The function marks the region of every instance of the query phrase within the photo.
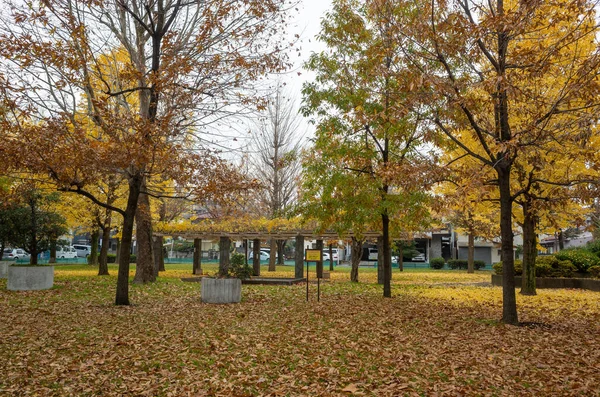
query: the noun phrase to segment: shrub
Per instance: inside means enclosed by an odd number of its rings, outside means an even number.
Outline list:
[[[430,261],[430,267],[434,269],[442,269],[445,263],[445,259],[440,257],[436,257],[438,258],[432,258]]]
[[[586,246],[586,250],[587,250],[595,254],[595,255],[600,257],[600,240],[593,240],[595,241],[588,242]]]
[[[590,267],[600,265],[600,258],[591,252],[585,249],[578,248],[576,249],[566,249],[559,252],[555,255],[558,260],[567,260],[571,262],[579,272],[587,272]]]
[[[450,269],[466,269],[467,267],[467,262],[466,260],[458,259],[450,259],[452,260],[448,260],[447,264]]]
[[[249,279],[252,275],[252,269],[245,261],[245,255],[238,253],[234,253],[231,258],[229,269],[229,276],[241,279]]]
[[[591,275],[596,278],[600,278],[600,266],[593,266],[588,269]]]
[[[522,265],[522,260],[514,260],[514,263],[515,275],[522,275],[522,270],[523,272]],[[492,265],[493,268],[496,274],[500,275],[503,273],[503,269],[502,262],[497,262]]]
[[[547,262],[543,262],[538,264],[536,260],[535,269],[535,276],[538,277],[550,277],[553,271],[553,267],[548,263]]]
[[[569,261],[567,260],[559,260],[557,263],[557,267],[554,268],[552,274],[551,272],[551,277],[572,277],[574,272],[578,269]]]
[[[107,254],[107,263],[116,263],[116,254],[109,254],[111,253]],[[133,253],[130,257],[130,263],[136,263],[136,255],[133,255]]]
[[[559,260],[554,256],[537,256],[535,264],[536,277],[571,277],[576,268],[569,260]],[[522,260],[515,260],[515,275],[522,275]],[[502,262],[493,264],[493,268],[497,274],[502,274]]]
[[[485,267],[485,262],[481,260],[475,260],[474,263],[474,269],[477,270],[478,270]]]
[[[463,259],[452,259],[447,262],[450,269],[468,269],[468,261]],[[474,260],[474,268],[475,270],[479,270],[481,268],[485,267],[485,262],[480,260],[476,260],[475,262]]]

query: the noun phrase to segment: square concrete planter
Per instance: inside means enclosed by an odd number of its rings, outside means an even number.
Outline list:
[[[220,304],[233,303],[239,303],[241,300],[241,280],[236,278],[225,278],[221,279],[204,277],[201,282],[201,298],[203,303],[216,303]]]
[[[24,266],[12,265],[8,267],[8,272],[7,289],[17,291],[43,290],[52,288],[54,276],[54,266]]]
[[[0,261],[0,279],[4,279],[8,277],[8,268],[10,264],[14,263],[15,262],[4,261]]]

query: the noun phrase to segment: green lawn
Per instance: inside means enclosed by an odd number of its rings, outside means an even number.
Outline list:
[[[241,305],[210,305],[200,302],[200,284],[179,280],[191,276],[191,264],[169,264],[156,283],[130,286],[131,307],[115,307],[116,266],[110,265],[111,276],[98,277],[95,269],[85,265],[64,265],[55,267],[55,288],[43,292],[7,292],[5,280],[0,280],[0,395],[14,396],[149,395],[153,396],[214,395],[230,396],[283,395],[507,395],[598,395],[600,380],[600,293],[568,290],[540,290],[537,297],[518,297],[520,320],[532,323],[527,328],[501,325],[501,288],[489,287],[490,272],[439,271],[423,269],[393,272],[393,299],[383,299],[375,268],[360,269],[360,284],[349,283],[349,268],[338,267],[332,274],[332,280],[321,285],[321,302],[316,302],[316,285],[310,284],[311,300],[306,302],[306,285],[282,286],[244,285]],[[284,266],[269,274],[265,265],[261,270],[264,276],[293,277],[293,267]],[[217,264],[205,264],[204,270],[214,274]]]

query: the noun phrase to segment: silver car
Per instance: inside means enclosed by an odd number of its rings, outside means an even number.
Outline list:
[[[24,250],[20,248],[5,248],[3,252],[3,259],[9,259],[7,260],[16,259],[14,260],[21,259],[29,259],[31,255]]]

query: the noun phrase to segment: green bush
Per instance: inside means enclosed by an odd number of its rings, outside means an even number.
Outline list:
[[[535,276],[538,277],[550,277],[553,271],[553,267],[548,263],[539,263],[539,265],[536,261],[535,268]]]
[[[522,275],[523,268],[522,267],[522,260],[514,260],[515,275]],[[503,273],[503,269],[502,262],[497,262],[492,265],[493,268],[496,274],[500,275]]]
[[[458,259],[450,259],[452,260],[448,260],[447,264],[450,269],[466,269],[467,267],[467,262],[466,260]]]
[[[587,250],[595,254],[595,255],[600,257],[600,240],[596,240],[594,241],[588,242],[586,246],[586,250]]]
[[[430,267],[434,269],[441,269],[443,268],[445,263],[445,259],[441,257],[436,257],[438,258],[432,258],[430,261]]]
[[[107,263],[116,263],[116,254],[109,254],[111,253],[107,254]],[[133,253],[130,257],[130,263],[136,263],[136,255],[133,255]]]
[[[596,278],[600,278],[600,266],[593,266],[588,269],[588,270],[591,275]]]
[[[575,266],[568,260],[559,260],[556,256],[552,255],[546,256],[538,256],[536,259],[536,277],[572,277],[573,272],[577,270]]]
[[[468,261],[463,259],[452,259],[447,262],[450,269],[468,269]],[[485,267],[485,262],[480,260],[476,260],[475,262],[474,260],[474,268],[475,270],[479,270],[481,268]]]
[[[571,262],[579,272],[587,272],[590,267],[600,265],[600,258],[590,251],[584,249],[578,248],[573,249],[566,249],[559,252],[555,255],[558,260],[567,260]]]
[[[252,275],[252,268],[246,263],[244,255],[239,253],[234,253],[231,257],[229,269],[229,276],[241,279],[249,279]]]
[[[485,267],[485,262],[481,260],[475,260],[474,263],[474,269],[477,270],[478,270]]]

